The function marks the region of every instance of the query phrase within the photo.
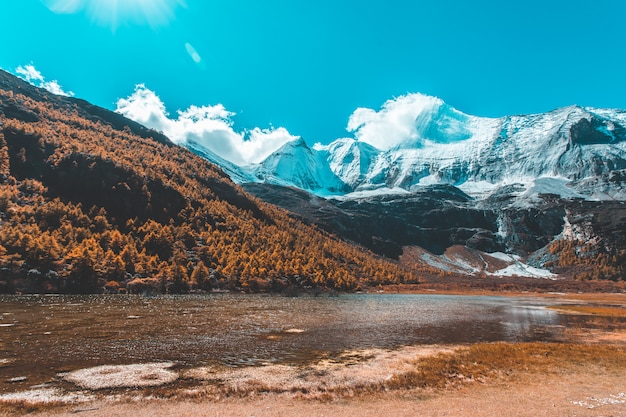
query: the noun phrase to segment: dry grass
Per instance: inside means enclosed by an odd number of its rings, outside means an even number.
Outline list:
[[[324,403],[334,403],[369,398],[389,399],[445,393],[445,397],[459,391],[460,387],[483,387],[524,386],[540,381],[564,380],[579,384],[583,379],[591,381],[605,381],[609,375],[623,375],[626,371],[626,345],[539,343],[484,343],[464,347],[436,346],[421,346],[407,347],[392,351],[374,349],[370,350],[346,352],[339,357],[324,360],[304,366],[270,365],[259,367],[235,368],[194,368],[182,372],[180,383],[169,386],[136,390],[117,397],[112,403],[133,405],[138,401],[163,400],[163,404],[191,403],[200,404],[265,398],[309,400]],[[55,414],[66,406],[76,405],[81,401],[70,401],[59,392],[47,392],[46,401],[37,403],[34,398],[4,398],[0,407],[8,415],[24,415],[34,411]],[[107,399],[104,394],[99,403]],[[608,391],[607,395],[619,393]]]
[[[71,404],[78,404],[92,401],[96,398],[89,393],[83,392],[65,392],[56,388],[33,389],[33,390],[0,395],[0,410],[6,411],[7,415],[15,414],[18,415],[51,410]],[[0,412],[0,416],[4,415]]]
[[[501,343],[487,343],[475,345],[449,353],[443,353],[430,357],[421,358],[415,364],[415,370],[395,375],[387,382],[387,386],[392,389],[429,388],[444,388],[464,384],[475,381],[481,382],[493,379],[505,379],[513,377],[520,373],[536,373],[547,374],[561,372],[568,368],[590,364],[609,369],[626,369],[626,346],[543,343],[521,343],[517,344]]]
[[[281,365],[227,369],[211,368],[197,368],[186,371],[182,377],[193,385],[185,389],[166,387],[151,391],[155,398],[183,400],[195,400],[239,398],[271,394],[314,400],[330,401],[393,391],[398,392],[417,389],[452,389],[474,383],[512,381],[530,375],[546,376],[585,372],[591,369],[626,370],[626,346],[601,344],[521,343],[483,343],[465,347],[435,346],[407,347],[394,351],[376,350],[347,352],[335,360],[323,360],[305,367]]]
[[[22,401],[2,401],[2,407],[0,410],[0,417],[18,415],[24,415],[31,414],[37,412],[42,412],[53,409],[60,406],[65,404],[35,404]]]
[[[622,306],[605,306],[583,305],[562,305],[558,306],[551,306],[547,308],[569,314],[575,314],[594,315],[612,317],[626,317],[626,309]]]
[[[334,358],[323,359],[305,366],[278,365],[274,364],[258,367],[232,368],[228,369],[211,367],[190,369],[183,374],[184,378],[199,381],[205,381],[208,385],[195,389],[179,391],[178,396],[185,398],[220,397],[243,397],[267,393],[284,394],[304,398],[324,400],[353,396],[359,394],[385,391],[385,383],[396,374],[411,371],[415,360],[420,357],[430,356],[443,352],[452,352],[454,348],[434,345],[432,346],[410,346],[393,350],[376,349],[348,351]],[[165,397],[169,395],[164,388],[159,395]]]

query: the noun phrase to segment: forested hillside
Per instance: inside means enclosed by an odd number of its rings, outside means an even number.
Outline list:
[[[417,281],[414,275],[398,265],[289,216],[287,212],[253,198],[236,185],[219,169],[185,149],[173,145],[162,135],[84,101],[56,96],[35,88],[0,70],[0,292],[62,292],[75,293],[122,292],[162,292],[175,293],[216,288],[256,291],[305,287],[353,290],[360,286]]]

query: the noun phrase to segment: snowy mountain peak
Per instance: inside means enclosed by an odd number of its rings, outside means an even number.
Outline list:
[[[409,140],[402,143],[398,148],[409,148],[419,146],[427,146],[429,142],[446,144],[465,140],[471,138],[472,134],[471,127],[472,118],[449,105],[441,102],[441,104],[433,107],[419,115],[415,120],[416,137],[416,141]]]
[[[292,186],[320,194],[330,194],[342,193],[346,191],[345,185],[332,171],[319,152],[311,149],[301,137],[284,145],[258,165],[251,168],[257,181],[286,186]]]
[[[332,172],[347,186],[351,189],[356,188],[366,177],[375,159],[380,155],[381,151],[366,143],[348,138],[344,138],[335,141],[327,146],[318,146],[316,149],[329,166]]]
[[[356,110],[350,118],[348,128],[355,137],[339,139],[327,145],[317,145],[310,149],[302,137],[287,143],[259,164],[244,169],[233,179],[243,182],[249,180],[296,187],[322,195],[327,195],[396,190],[413,191],[420,187],[436,184],[450,184],[481,198],[503,186],[516,183],[531,190],[535,181],[542,178],[556,178],[565,185],[558,188],[568,195],[585,195],[595,198],[620,198],[626,194],[626,185],[616,184],[614,172],[626,169],[626,111],[570,106],[541,114],[510,116],[499,118],[483,118],[465,114],[437,98],[420,94],[410,94],[386,102],[379,111],[362,108]],[[227,167],[229,173],[237,170],[233,167]],[[570,193],[564,187],[574,187]]]
[[[300,151],[306,152],[310,152],[311,150],[304,139],[302,137],[298,137],[292,141],[286,143],[274,153],[296,153]]]

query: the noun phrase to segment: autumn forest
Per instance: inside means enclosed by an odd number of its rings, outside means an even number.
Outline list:
[[[51,95],[15,80],[15,85],[0,84],[0,169],[0,292],[128,293],[179,293],[214,290],[263,291],[286,291],[292,288],[306,288],[314,290],[350,290],[382,284],[418,282],[415,274],[400,265],[304,223],[282,210],[253,198],[233,183],[221,170],[183,148],[175,146],[160,134],[125,122],[119,115],[87,111],[85,102]]]

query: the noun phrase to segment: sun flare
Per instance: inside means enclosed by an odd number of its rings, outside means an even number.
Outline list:
[[[120,26],[128,24],[146,24],[153,28],[169,24],[174,18],[174,11],[179,6],[185,6],[184,0],[42,0],[51,11],[58,14],[67,14],[84,13],[95,23],[104,26],[109,26],[114,31]]]

